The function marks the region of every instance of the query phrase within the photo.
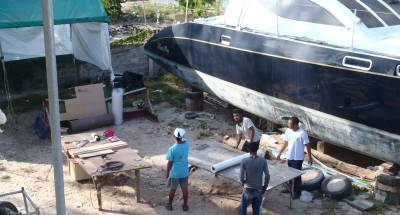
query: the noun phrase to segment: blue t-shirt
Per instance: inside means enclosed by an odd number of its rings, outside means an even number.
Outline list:
[[[169,161],[172,161],[172,167],[170,171],[169,178],[176,178],[174,179],[180,178],[184,178],[189,176],[188,163],[189,144],[188,140],[183,140],[184,142],[180,144],[175,143],[174,145],[170,147],[167,153],[166,159]]]

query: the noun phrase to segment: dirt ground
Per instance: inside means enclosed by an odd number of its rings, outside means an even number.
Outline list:
[[[224,135],[233,133],[233,124],[226,110],[207,110],[216,113],[216,119],[208,121],[190,120],[185,120],[183,110],[175,108],[167,103],[162,103],[154,107],[161,121],[156,123],[144,118],[127,121],[120,126],[111,127],[115,130],[117,136],[129,143],[130,147],[137,149],[140,155],[154,167],[142,171],[142,203],[136,203],[135,191],[132,187],[133,183],[124,177],[115,177],[109,185],[103,188],[103,207],[106,211],[98,212],[95,188],[90,182],[76,183],[68,174],[68,166],[64,160],[65,200],[68,213],[73,215],[86,214],[196,214],[236,214],[239,204],[241,189],[237,183],[221,178],[217,178],[205,170],[197,170],[190,177],[190,210],[186,213],[181,211],[182,199],[179,190],[174,205],[174,212],[169,212],[164,207],[167,197],[166,180],[162,174],[166,164],[165,155],[168,148],[173,142],[170,132],[176,127],[185,127],[192,147],[212,141],[220,141]],[[56,214],[53,173],[51,166],[52,158],[50,140],[42,140],[35,136],[31,125],[35,116],[40,112],[32,111],[17,116],[17,124],[3,127],[4,133],[0,134],[0,193],[10,192],[25,187],[29,195],[41,210],[42,214]],[[277,188],[268,193],[263,206],[263,214],[357,214],[363,214],[345,203],[319,198],[315,199],[310,203],[305,203],[298,200],[293,201],[293,209],[289,210],[289,194],[281,193],[282,188]],[[90,133],[101,132],[106,128],[102,128],[75,135],[67,138],[90,137]],[[383,213],[387,214],[399,214],[399,209],[387,207]],[[17,203],[20,208],[23,204],[21,196],[6,199]]]

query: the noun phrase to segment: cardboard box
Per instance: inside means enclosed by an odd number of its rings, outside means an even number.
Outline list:
[[[103,85],[101,82],[100,84],[96,84],[80,86],[75,87],[75,94],[76,98],[69,99],[65,100],[60,100],[60,115],[61,121],[66,121],[102,115],[107,113],[104,95],[103,90]]]
[[[69,174],[75,181],[79,181],[86,180],[90,179],[90,177],[82,168],[74,159],[68,159]]]

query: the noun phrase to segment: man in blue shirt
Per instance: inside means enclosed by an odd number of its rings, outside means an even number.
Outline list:
[[[189,142],[184,138],[185,130],[181,128],[176,128],[174,132],[174,138],[176,139],[176,143],[172,146],[168,150],[166,158],[168,162],[166,172],[166,176],[168,179],[168,187],[170,188],[168,205],[166,206],[168,210],[172,210],[172,204],[175,194],[178,185],[180,185],[183,195],[184,203],[182,207],[183,211],[188,211],[189,207],[188,206],[188,181],[189,171],[188,164]]]

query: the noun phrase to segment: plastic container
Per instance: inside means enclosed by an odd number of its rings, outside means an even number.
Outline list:
[[[123,122],[123,98],[124,90],[121,88],[114,88],[112,92],[112,113],[114,117],[114,124],[117,125],[121,125]]]

